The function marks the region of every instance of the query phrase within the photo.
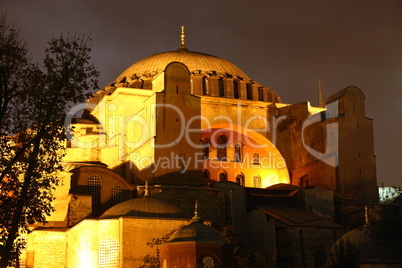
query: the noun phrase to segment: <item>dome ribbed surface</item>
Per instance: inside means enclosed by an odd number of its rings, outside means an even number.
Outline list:
[[[118,204],[112,207],[105,212],[100,218],[117,218],[123,216],[148,217],[155,218],[184,218],[183,212],[177,207],[167,202],[150,197],[144,197],[142,198],[132,199]]]
[[[184,242],[195,242],[201,244],[217,244],[221,245],[225,244],[225,240],[221,234],[213,228],[206,225],[200,220],[197,220],[181,228],[174,233],[170,238],[169,243]]]
[[[185,64],[191,72],[199,70],[203,73],[208,72],[215,71],[219,74],[230,74],[231,76],[240,77],[247,80],[250,80],[247,75],[236,66],[227,60],[214,56],[198,52],[194,52],[186,50],[179,50],[160,53],[149,56],[139,61],[128,68],[117,78],[115,82],[118,83],[124,78],[129,78],[133,75],[141,76],[145,75],[146,76],[150,74],[154,75],[162,72],[169,63],[176,61]]]
[[[402,257],[399,252],[395,252],[386,246],[384,245],[377,245],[373,240],[370,233],[370,229],[365,226],[350,231],[344,234],[340,239],[335,242],[334,246],[338,248],[341,242],[346,243],[349,241],[350,245],[356,248],[359,252],[359,262],[362,263],[383,264],[390,263],[398,263],[402,262]]]

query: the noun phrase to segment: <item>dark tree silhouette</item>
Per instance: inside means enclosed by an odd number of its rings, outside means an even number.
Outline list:
[[[27,47],[24,41],[20,38],[18,29],[7,23],[6,15],[1,15],[0,20],[0,267],[4,268],[13,263],[17,257],[23,243],[18,239],[19,235],[28,232],[28,225],[38,222],[43,224],[46,218],[53,210],[50,203],[53,199],[52,191],[58,184],[57,172],[62,170],[61,160],[64,155],[64,147],[66,135],[64,121],[69,104],[82,102],[90,95],[89,90],[98,88],[97,80],[99,73],[90,61],[91,48],[89,44],[91,40],[83,35],[70,35],[51,38],[45,50],[45,58],[41,64],[33,63],[29,56]]]

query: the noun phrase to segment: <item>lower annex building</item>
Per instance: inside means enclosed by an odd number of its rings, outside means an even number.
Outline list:
[[[238,245],[267,255],[271,267],[319,267],[329,262],[331,245],[345,232],[345,227],[358,224],[364,205],[378,202],[373,137],[373,121],[365,116],[364,93],[356,87],[348,87],[329,97],[325,105],[320,101],[320,107],[312,107],[309,102],[284,104],[276,92],[252,80],[235,65],[219,57],[188,50],[183,42],[178,50],[155,54],[141,60],[129,67],[112,83],[95,94],[88,102],[80,118],[70,118],[74,133],[67,143],[67,154],[64,160],[65,170],[59,175],[63,182],[55,191],[54,211],[45,226],[35,226],[27,238],[27,250],[21,255],[20,266],[31,267],[140,267],[147,255],[159,258],[160,267],[232,267],[231,248],[214,230],[230,226]],[[151,247],[152,242],[170,237],[168,244]],[[196,200],[199,204],[197,214],[205,220],[192,219]],[[342,204],[336,206],[336,200],[342,200]],[[360,213],[355,219],[349,215]]]

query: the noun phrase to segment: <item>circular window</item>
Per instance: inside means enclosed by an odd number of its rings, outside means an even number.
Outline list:
[[[212,257],[208,256],[206,257],[204,257],[202,263],[203,261],[203,268],[213,268],[214,266],[214,259]]]

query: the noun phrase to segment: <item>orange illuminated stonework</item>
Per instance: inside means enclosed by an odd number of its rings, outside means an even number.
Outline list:
[[[222,181],[231,181],[237,183],[242,186],[249,187],[263,188],[280,183],[290,183],[288,172],[285,161],[276,147],[264,136],[250,129],[235,125],[221,124],[202,131],[201,137],[205,146],[203,155],[204,159],[204,177],[205,181],[210,183]]]
[[[69,268],[114,267],[139,267],[151,257],[159,259],[160,267],[231,267],[231,250],[213,228],[191,220],[195,200],[200,202],[199,214],[215,228],[230,226],[239,244],[250,250],[266,254],[269,262],[281,267],[291,264],[295,267],[313,267],[315,256],[319,256],[318,264],[324,265],[333,243],[343,232],[343,227],[336,222],[350,223],[348,202],[374,202],[378,200],[373,139],[373,121],[365,117],[363,92],[355,87],[348,87],[329,97],[325,107],[314,107],[308,102],[284,104],[277,93],[253,80],[232,63],[221,58],[186,49],[183,34],[182,46],[178,50],[155,54],[139,61],[126,69],[110,84],[90,98],[87,103],[75,106],[66,121],[66,127],[72,127],[74,132],[67,142],[67,153],[64,159],[64,171],[57,175],[62,182],[55,191],[54,211],[44,226],[33,225],[21,263],[26,263],[26,267]],[[146,246],[165,239],[169,235],[168,243],[154,247]],[[341,198],[343,206],[335,214],[336,198]],[[196,231],[215,234],[205,240]],[[359,203],[353,203],[353,211],[358,211]]]

